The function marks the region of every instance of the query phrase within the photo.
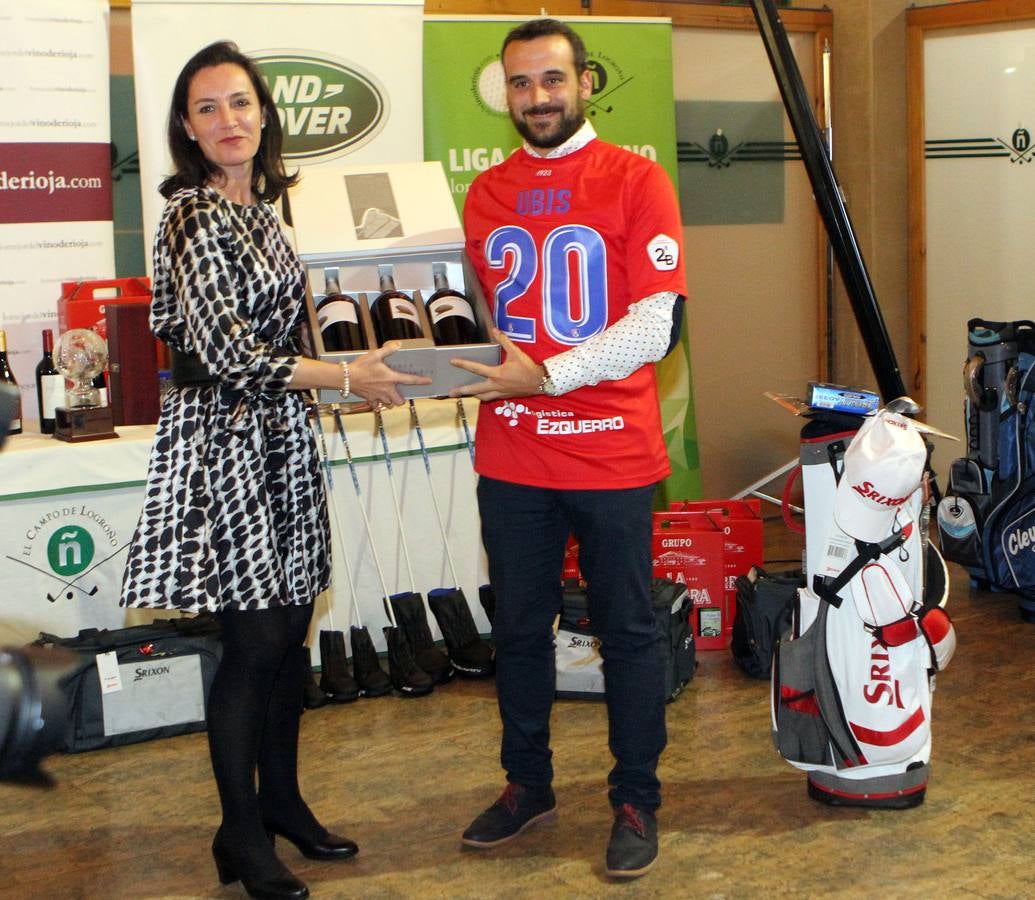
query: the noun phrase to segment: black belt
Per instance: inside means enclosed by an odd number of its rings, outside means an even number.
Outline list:
[[[212,375],[206,367],[197,353],[186,353],[170,348],[171,370],[170,374],[173,387],[197,387],[215,385],[220,383],[221,379]],[[279,347],[273,347],[273,357],[298,355],[287,348]]]
[[[175,387],[194,387],[218,384],[219,379],[211,375],[203,363],[199,355],[192,353],[186,353],[170,348],[171,370],[170,374],[172,383]]]

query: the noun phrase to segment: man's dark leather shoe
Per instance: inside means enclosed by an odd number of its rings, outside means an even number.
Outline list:
[[[632,878],[642,876],[650,870],[657,858],[658,852],[657,827],[656,818],[653,812],[624,803],[615,810],[615,817],[606,854],[606,864],[605,871],[608,876],[622,878]]]
[[[556,800],[551,787],[536,788],[510,783],[496,802],[476,818],[462,835],[462,844],[479,848],[489,848],[501,845],[516,837],[526,829],[539,822],[550,820],[556,817]]]

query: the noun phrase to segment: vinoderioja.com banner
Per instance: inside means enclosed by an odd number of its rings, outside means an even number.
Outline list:
[[[424,27],[424,158],[442,162],[460,212],[470,184],[480,172],[501,161],[522,143],[507,113],[504,73],[499,58],[500,44],[509,30],[525,19],[510,17],[426,17]],[[593,19],[568,20],[585,42],[594,87],[585,112],[600,137],[660,163],[678,186],[672,71],[671,24],[669,19]],[[658,367],[663,427],[673,472],[664,487],[665,498],[697,498],[701,492],[688,346],[685,330],[680,345]]]
[[[5,4],[2,19],[4,35],[0,51],[0,224],[0,327],[7,332],[10,359],[22,392],[23,417],[30,432],[38,416],[33,372],[41,354],[41,329],[48,326],[56,332],[56,311],[63,281],[109,278],[115,273],[110,162],[108,11],[107,0],[37,0]]]

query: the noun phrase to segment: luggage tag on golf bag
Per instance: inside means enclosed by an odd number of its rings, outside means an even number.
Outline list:
[[[121,691],[123,687],[116,650],[96,654],[96,665],[101,693],[106,694]]]

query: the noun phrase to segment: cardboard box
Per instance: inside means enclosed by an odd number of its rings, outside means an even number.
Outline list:
[[[724,533],[724,583],[726,600],[724,630],[729,638],[732,634],[732,627],[736,612],[736,578],[749,572],[753,566],[763,566],[764,558],[763,523],[761,512],[761,501],[757,498],[738,499],[669,501],[669,509],[673,516],[685,512],[705,513]]]
[[[437,162],[319,168],[308,171],[289,197],[296,247],[308,273],[307,307],[312,346],[318,358],[332,362],[351,361],[362,352],[328,352],[322,343],[315,305],[326,293],[327,269],[335,274],[341,291],[359,301],[360,323],[369,347],[377,347],[369,309],[380,294],[379,269],[390,266],[396,288],[411,297],[417,307],[423,337],[402,342],[402,348],[389,359],[389,365],[399,371],[431,377],[430,386],[400,386],[400,393],[407,398],[445,397],[452,387],[475,382],[481,379],[449,364],[451,358],[460,357],[496,366],[500,360],[500,347],[488,338],[492,320],[480,288],[463,257],[464,237],[442,165]],[[424,304],[434,291],[433,266],[445,266],[450,287],[466,295],[474,312],[480,342],[472,344],[435,346]],[[341,402],[338,391],[324,389],[319,395],[322,402]]]
[[[655,512],[652,542],[653,576],[666,578],[686,586],[693,603],[691,622],[696,647],[700,650],[725,649],[728,644],[727,620],[731,618],[725,602],[724,577],[724,552],[725,536],[721,528],[704,513],[677,513]]]

